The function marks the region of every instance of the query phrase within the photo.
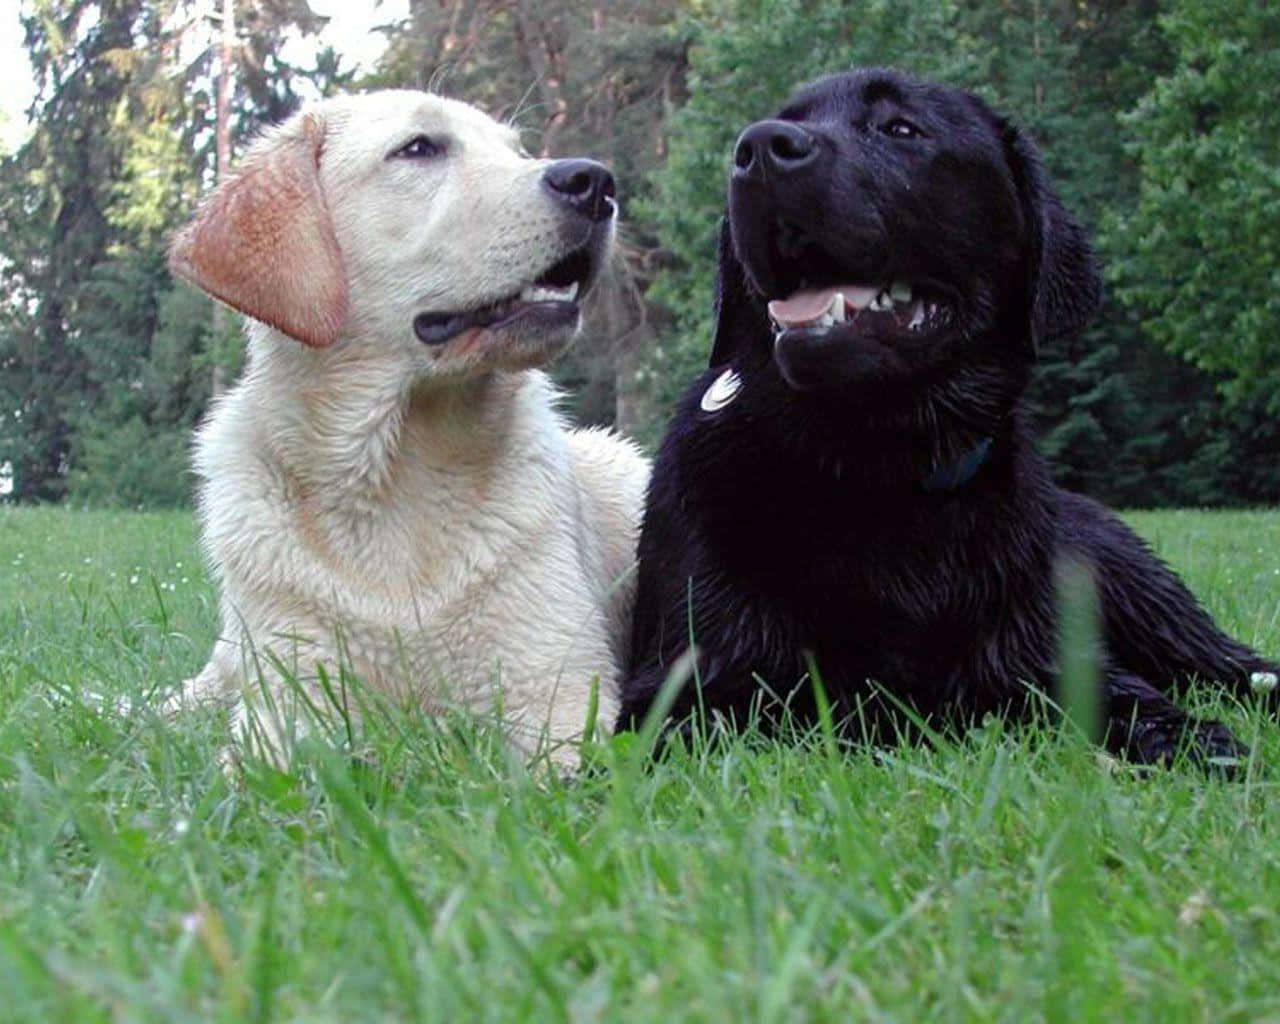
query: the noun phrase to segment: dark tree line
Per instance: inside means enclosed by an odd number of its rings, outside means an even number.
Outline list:
[[[357,79],[334,52],[322,49],[306,68],[279,59],[284,39],[322,27],[303,0],[237,0],[232,131],[238,146],[259,124],[285,116],[308,95],[383,85],[429,86],[478,104],[522,127],[530,150],[557,155],[588,153],[609,161],[619,177],[626,218],[616,285],[594,314],[591,333],[557,369],[575,415],[655,438],[673,396],[704,361],[709,339],[711,270],[730,145],[740,126],[771,111],[795,85],[821,72],[863,63],[892,64],[972,88],[1028,126],[1044,148],[1061,194],[1091,227],[1109,268],[1110,297],[1102,316],[1082,337],[1044,350],[1033,396],[1044,442],[1061,482],[1125,505],[1260,502],[1280,499],[1280,9],[1246,0],[861,0],[411,0],[406,21],[384,26],[389,48],[373,73]],[[36,130],[19,150],[0,159],[0,459],[19,499],[177,505],[187,500],[186,442],[218,379],[235,372],[240,353],[234,317],[214,318],[208,301],[169,280],[163,260],[165,238],[216,175],[213,126],[217,31],[194,0],[49,0],[24,4],[22,17],[37,82]]]

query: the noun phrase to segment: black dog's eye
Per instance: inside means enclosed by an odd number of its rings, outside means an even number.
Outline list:
[[[923,137],[923,131],[911,122],[901,117],[896,117],[881,126],[881,131],[890,137],[904,139]]]
[[[425,135],[418,135],[390,155],[394,157],[401,157],[411,159],[429,159],[444,155],[444,146]]]

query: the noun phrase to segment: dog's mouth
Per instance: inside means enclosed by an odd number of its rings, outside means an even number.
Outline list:
[[[858,333],[875,332],[878,337],[891,332],[922,335],[940,331],[954,320],[954,308],[941,294],[906,281],[896,280],[888,283],[873,285],[851,283],[799,288],[785,298],[775,299],[768,303],[768,312],[776,334],[802,328],[817,333],[852,327]]]
[[[954,297],[949,288],[927,277],[896,272],[887,268],[888,258],[873,251],[880,246],[868,246],[854,268],[836,256],[807,231],[779,218],[769,230],[763,276],[755,276],[768,301],[768,312],[776,335],[796,331],[814,339],[835,331],[845,338],[869,337],[881,341],[929,336],[951,326],[957,318]]]
[[[589,243],[564,256],[536,278],[508,297],[473,310],[449,313],[421,313],[414,318],[413,327],[418,339],[431,346],[440,346],[471,328],[498,329],[530,316],[554,324],[575,322],[579,314],[579,305],[589,290],[594,276],[596,257],[596,248]]]

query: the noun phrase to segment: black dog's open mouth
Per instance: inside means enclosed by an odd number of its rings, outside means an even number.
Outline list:
[[[895,281],[883,285],[835,284],[819,287],[802,287],[784,298],[768,302],[768,311],[776,333],[797,329],[828,330],[853,324],[860,330],[874,330],[879,334],[894,330],[910,333],[924,333],[938,330],[950,323],[953,316],[951,306],[941,297],[902,281]]]
[[[595,271],[596,247],[589,243],[564,256],[530,283],[506,298],[479,308],[459,313],[422,313],[415,317],[413,325],[418,338],[428,345],[441,345],[470,328],[500,328],[520,318],[533,315],[548,326],[572,323],[579,315],[579,304],[589,288]]]
[[[772,298],[767,307],[776,334],[802,329],[811,335],[821,335],[835,328],[852,328],[851,335],[873,334],[879,339],[891,334],[923,335],[933,333],[953,323],[956,308],[936,284],[911,280],[908,274],[891,274],[868,266],[840,273],[841,263],[804,230],[779,219],[770,234],[768,276]]]

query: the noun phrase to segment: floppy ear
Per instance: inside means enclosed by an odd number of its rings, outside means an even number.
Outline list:
[[[731,362],[752,344],[755,330],[763,329],[756,324],[764,324],[767,331],[766,312],[764,306],[748,288],[744,270],[734,252],[728,217],[724,216],[720,222],[715,302],[715,325],[709,367],[717,367]]]
[[[347,284],[341,254],[319,181],[318,163],[323,140],[323,126],[318,117],[310,113],[251,155],[239,171],[201,205],[193,221],[176,234],[169,249],[170,270],[226,304],[311,346],[324,347],[335,343],[347,317]]]
[[[1089,322],[1101,304],[1102,284],[1098,261],[1084,230],[1050,189],[1038,152],[1023,131],[1006,122],[1003,127],[1004,148],[1017,188],[1029,234],[1030,256],[1028,271],[1028,309],[1032,345],[1078,332]]]

